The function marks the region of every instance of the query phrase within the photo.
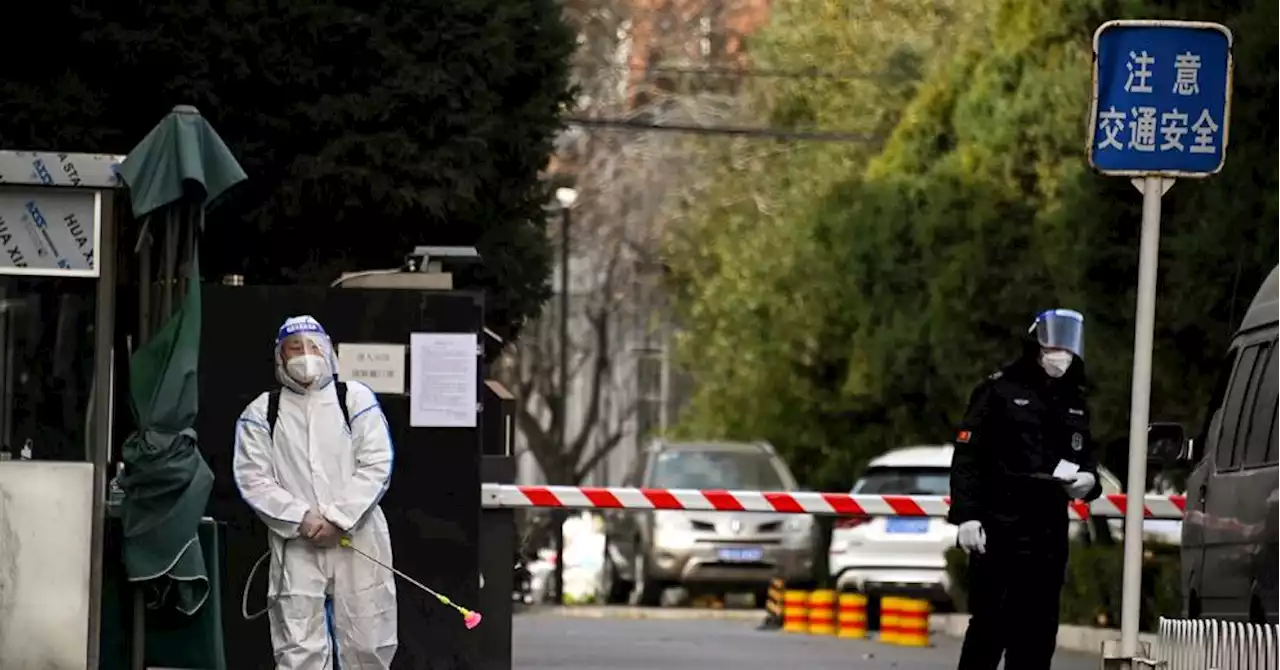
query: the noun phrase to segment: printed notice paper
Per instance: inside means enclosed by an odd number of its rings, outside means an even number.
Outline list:
[[[410,341],[410,426],[415,427],[458,427],[473,428],[477,426],[478,381],[478,341],[475,333],[412,333]]]
[[[337,353],[340,379],[351,381],[357,381],[365,384],[377,394],[403,394],[405,390],[404,370],[405,364],[405,345],[399,344],[339,343]]]

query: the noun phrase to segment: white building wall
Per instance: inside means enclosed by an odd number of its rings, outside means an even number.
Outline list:
[[[663,301],[654,299],[655,289],[651,286],[628,286],[624,305],[614,311],[614,323],[611,332],[613,366],[602,396],[600,427],[594,431],[593,442],[586,450],[584,458],[589,457],[600,443],[619,430],[624,434],[608,457],[602,460],[582,484],[594,486],[619,485],[645,439],[637,433],[643,408],[638,408],[641,358],[645,353],[659,360],[659,387],[649,396],[653,401],[650,421],[655,433],[664,429],[673,418],[666,389],[667,329],[650,327],[667,321],[661,313]],[[581,311],[582,302],[591,300],[595,281],[601,275],[590,259],[575,256],[570,263],[570,319],[571,357],[584,354],[581,343],[589,341],[592,336],[586,314]],[[570,441],[580,434],[589,408],[592,366],[587,363],[569,381],[567,437]],[[521,432],[516,430],[517,482],[524,484],[547,483]],[[558,266],[551,284],[555,292],[542,318],[558,318],[560,280]],[[543,334],[552,338],[552,352],[558,345],[558,323],[551,323]],[[533,336],[531,327],[523,337]]]

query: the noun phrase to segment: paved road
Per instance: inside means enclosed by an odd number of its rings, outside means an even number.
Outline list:
[[[733,668],[737,670],[777,670],[782,667],[809,670],[953,670],[958,656],[958,640],[938,636],[932,649],[895,648],[873,642],[802,636],[774,631],[756,631],[752,622],[742,620],[581,618],[534,611],[515,617],[513,667],[522,670],[700,670],[712,668]],[[1099,661],[1093,657],[1060,651],[1055,658],[1053,670],[1097,670]]]

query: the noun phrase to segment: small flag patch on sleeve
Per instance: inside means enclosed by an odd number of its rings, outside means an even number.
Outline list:
[[[960,430],[957,435],[957,443],[969,443],[971,436],[971,432],[967,430]]]

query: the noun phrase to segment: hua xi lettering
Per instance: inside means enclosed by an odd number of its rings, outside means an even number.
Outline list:
[[[14,267],[25,268],[28,264],[22,251],[14,239],[14,234],[10,229],[7,221],[2,217],[0,217],[0,247],[3,247],[4,251],[9,263]]]
[[[78,220],[76,214],[72,213],[65,216],[63,220],[78,246],[82,251],[89,243],[89,239],[83,227]]]

